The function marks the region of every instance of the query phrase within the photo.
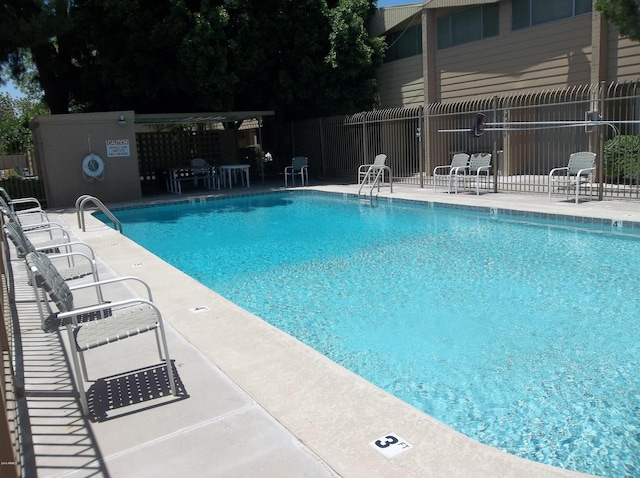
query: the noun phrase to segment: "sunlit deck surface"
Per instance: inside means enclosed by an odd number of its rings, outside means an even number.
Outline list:
[[[38,477],[159,477],[163,476],[216,477],[471,477],[571,477],[579,474],[527,461],[473,441],[359,377],[196,282],[87,213],[86,232],[79,230],[74,210],[50,210],[50,218],[65,224],[78,238],[89,243],[98,254],[101,277],[137,275],[149,283],[167,325],[169,346],[178,381],[179,396],[160,396],[156,376],[163,377],[152,334],[146,334],[86,353],[90,377],[96,379],[89,394],[93,403],[91,416],[83,417],[73,390],[64,332],[44,333],[41,329],[31,289],[24,285],[18,305],[24,351],[24,364],[35,468]],[[476,194],[448,194],[414,186],[394,185],[393,195],[384,187],[379,195],[446,203],[640,222],[640,202],[612,200],[573,204],[558,196],[550,203],[546,195]],[[370,443],[392,432],[410,444],[411,448],[389,459]],[[144,204],[212,195],[210,190],[181,195],[162,195],[145,199]],[[358,185],[323,185],[311,189],[356,194]],[[234,187],[233,194],[273,189],[255,182],[250,190]],[[18,281],[25,278],[19,263],[14,262]]]

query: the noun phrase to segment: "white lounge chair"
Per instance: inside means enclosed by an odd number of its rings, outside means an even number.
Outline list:
[[[549,173],[548,179],[549,201],[551,201],[554,185],[559,188],[563,187],[566,188],[568,201],[571,187],[575,187],[575,203],[579,203],[580,187],[588,184],[590,197],[592,195],[593,183],[593,172],[595,168],[596,154],[592,152],[577,152],[571,154],[567,166],[552,169]]]
[[[288,178],[291,177],[292,185],[295,186],[295,177],[300,175],[302,186],[305,186],[305,180],[308,186],[308,157],[299,156],[299,157],[293,157],[291,166],[287,166],[284,171],[285,181],[285,187],[288,187]]]
[[[380,171],[382,170],[382,177],[380,178],[383,183],[386,181],[384,176],[386,169],[387,154],[379,154],[374,158],[374,162],[371,164],[364,164],[359,166],[358,171],[358,184],[360,185],[366,181],[369,183],[374,180]]]
[[[75,377],[83,413],[87,416],[89,408],[84,384],[88,379],[86,366],[83,355],[85,351],[112,343],[150,331],[155,331],[158,350],[162,359],[163,351],[171,393],[177,395],[175,380],[169,354],[162,317],[158,308],[153,304],[150,287],[140,279],[135,277],[123,277],[95,282],[69,286],[45,254],[32,252],[27,255],[26,260],[36,296],[40,297],[39,289],[44,290],[57,307],[57,318],[67,329]],[[122,282],[142,284],[148,298],[133,297],[105,302],[99,299],[99,292],[105,292],[105,286],[115,285]],[[78,307],[74,302],[74,292],[92,287],[96,292],[96,299],[92,305]],[[45,301],[47,309],[53,314],[48,301]],[[122,289],[115,288],[121,293]]]
[[[437,186],[439,179],[446,179],[448,187],[448,192],[451,193],[451,187],[454,182],[454,192],[457,193],[458,191],[459,180],[467,174],[469,158],[469,155],[465,153],[456,153],[453,157],[450,165],[436,166],[433,171],[434,185],[434,193],[437,189]]]

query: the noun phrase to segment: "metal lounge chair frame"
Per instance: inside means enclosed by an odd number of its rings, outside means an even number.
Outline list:
[[[589,194],[592,195],[593,184],[592,177],[595,169],[596,153],[582,151],[584,152],[576,152],[571,154],[567,166],[552,169],[549,173],[548,179],[549,201],[551,201],[554,184],[566,187],[567,193],[567,201],[569,198],[570,188],[575,186],[575,203],[579,203],[580,188],[583,184],[589,186]]]
[[[58,309],[57,318],[67,329],[74,370],[74,374],[83,413],[88,416],[89,408],[84,383],[89,380],[83,353],[89,350],[150,331],[155,331],[157,347],[162,360],[163,351],[171,393],[175,396],[177,392],[161,312],[152,302],[151,290],[145,282],[136,277],[122,277],[74,286],[69,286],[45,254],[33,251],[27,255],[26,260],[29,270],[32,275],[33,286],[38,298],[40,288],[46,292]],[[74,292],[88,288],[101,288],[106,285],[119,283],[132,281],[142,285],[146,292],[147,299],[137,297],[109,302],[100,301],[97,304],[78,308],[74,306]]]

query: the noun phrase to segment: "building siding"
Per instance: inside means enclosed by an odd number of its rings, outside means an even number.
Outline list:
[[[435,49],[435,18],[459,11],[448,2],[441,2],[442,8],[424,8],[422,17],[423,25],[423,55],[382,65],[377,74],[379,88],[380,108],[390,108],[434,102],[460,100],[512,93],[556,89],[596,83],[600,81],[614,82],[631,81],[640,79],[640,43],[619,37],[617,30],[605,21],[601,23],[599,11],[514,31],[511,30],[511,0],[502,0],[500,4],[500,36],[440,50]],[[395,10],[389,12],[386,18],[402,24],[402,14],[409,17],[410,11]],[[470,4],[483,3],[470,0]]]
[[[608,53],[607,76],[608,81],[621,81],[634,80],[640,78],[640,42],[636,42],[625,38],[620,38],[616,29],[612,26],[609,30],[609,35],[608,42],[609,46]]]
[[[419,55],[383,64],[379,69],[377,73],[378,89],[381,108],[392,108],[402,106],[408,107],[421,105],[424,101],[424,90],[422,68],[422,57]]]
[[[466,44],[439,51],[437,55],[436,74],[441,101],[499,94],[536,89],[549,89],[590,83],[591,27],[591,17],[586,15],[569,19],[516,31],[512,33],[503,33],[498,37]]]

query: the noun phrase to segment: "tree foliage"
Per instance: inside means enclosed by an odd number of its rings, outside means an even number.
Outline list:
[[[619,33],[623,36],[635,41],[640,41],[640,0],[596,0],[595,5],[596,10],[602,12],[606,19],[615,25]]]
[[[53,113],[130,109],[141,113],[231,110],[274,110],[282,118],[301,118],[352,112],[373,107],[375,95],[374,67],[381,61],[384,46],[382,40],[369,38],[365,25],[376,4],[374,0],[177,0],[4,0],[0,16],[0,64],[10,64],[14,79],[25,73],[25,52],[30,54],[38,73],[37,78]]]
[[[15,98],[6,93],[0,93],[0,154],[12,154],[23,153],[33,148],[31,131],[28,124],[38,115],[48,114],[49,110],[40,100],[29,96],[25,97]]]

